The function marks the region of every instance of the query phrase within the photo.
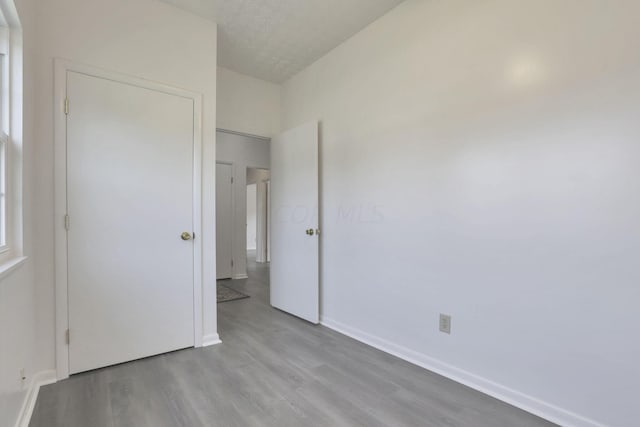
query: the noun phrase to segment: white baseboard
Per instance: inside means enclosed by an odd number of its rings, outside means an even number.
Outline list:
[[[219,344],[222,342],[219,337],[220,336],[216,333],[214,334],[210,334],[203,337],[202,346],[202,347],[206,347],[214,345]]]
[[[238,275],[233,275],[232,280],[245,279],[249,278],[247,274],[236,274]]]
[[[28,427],[31,419],[38,395],[40,387],[57,382],[55,370],[45,370],[34,374],[31,380],[15,425],[15,427]]]
[[[438,360],[367,333],[334,320],[322,316],[321,324],[340,333],[411,363],[436,373],[528,412],[562,426],[570,427],[604,427],[604,425],[592,420],[504,386],[479,376],[455,367]]]

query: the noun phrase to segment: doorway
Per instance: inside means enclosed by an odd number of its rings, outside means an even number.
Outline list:
[[[248,167],[246,173],[246,181],[247,187],[246,194],[247,198],[246,203],[247,208],[246,233],[246,248],[248,257],[255,257],[256,263],[265,263],[269,262],[270,256],[269,252],[270,230],[269,198],[270,176],[270,171],[267,169]]]
[[[265,172],[270,171],[270,139],[231,131],[218,129],[216,144],[216,157],[218,171],[216,182],[216,209],[217,213],[216,226],[217,244],[216,251],[217,279],[227,279],[238,280],[247,278],[247,242],[250,242],[249,247],[257,249],[262,247],[256,238],[266,238],[267,230],[263,230],[264,220],[257,222],[255,227],[251,226],[253,236],[247,237],[247,179],[257,186],[249,188],[249,192],[255,188],[256,196],[251,198],[249,203],[257,207],[260,201],[256,197],[265,193],[259,188],[263,186]],[[257,215],[256,220],[261,219],[262,215]],[[265,261],[266,253],[260,261]]]
[[[253,251],[254,244],[256,264],[269,262],[270,282],[270,302],[272,306],[317,324],[320,318],[319,281],[320,226],[319,221],[319,125],[316,120],[283,132],[272,140],[231,131],[218,129],[216,152],[218,162],[227,162],[233,165],[232,188],[233,211],[231,228],[233,232],[231,248],[218,246],[216,251],[227,250],[232,254],[232,279],[247,279],[247,248]]]

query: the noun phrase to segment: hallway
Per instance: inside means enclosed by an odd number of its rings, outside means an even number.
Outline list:
[[[322,326],[315,326],[271,308],[269,301],[269,272],[267,264],[258,264],[251,257],[248,261],[249,279],[224,282],[228,286],[247,294],[251,298],[218,304],[219,325],[222,344],[202,349],[188,349],[76,375],[67,380],[41,388],[30,427],[104,427],[287,426],[429,426],[516,427],[551,426],[548,422],[473,390],[353,340]]]

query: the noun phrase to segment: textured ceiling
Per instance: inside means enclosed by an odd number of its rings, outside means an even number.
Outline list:
[[[278,83],[285,81],[400,3],[403,0],[161,0],[217,22],[219,27],[218,46],[218,63],[222,66],[247,75]]]

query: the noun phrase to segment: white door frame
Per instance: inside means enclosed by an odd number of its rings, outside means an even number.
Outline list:
[[[234,236],[233,231],[235,231],[235,209],[236,205],[235,190],[235,175],[236,167],[234,162],[219,160],[221,161],[216,160],[216,169],[218,164],[226,165],[231,167],[231,174],[232,178],[231,189],[231,213],[232,211],[231,220],[231,229],[232,231],[231,248],[230,247],[232,264],[234,263]],[[232,265],[231,274],[231,279],[234,279],[234,269]],[[216,264],[216,288],[217,286],[217,268]],[[216,242],[216,254],[218,250],[217,241]],[[217,181],[216,183],[216,192],[217,190]],[[216,237],[217,235],[217,227],[216,229]],[[217,211],[217,205],[216,207],[216,213]]]
[[[194,108],[193,146],[194,150],[193,169],[193,224],[195,237],[194,250],[194,347],[203,347],[203,324],[202,243],[202,94],[197,93],[134,77],[56,58],[54,62],[54,184],[55,191],[54,202],[55,260],[55,317],[56,372],[58,381],[69,377],[69,346],[66,339],[66,332],[69,328],[68,309],[67,233],[65,226],[65,216],[67,212],[67,173],[66,150],[67,132],[65,108],[67,89],[67,72],[71,71],[87,75],[179,96],[193,100]]]

